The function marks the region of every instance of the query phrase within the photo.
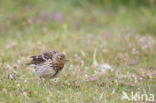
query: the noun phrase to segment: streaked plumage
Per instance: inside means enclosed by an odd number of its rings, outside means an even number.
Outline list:
[[[51,51],[48,51],[36,56],[33,56],[31,57],[32,59],[29,64],[28,62],[27,65],[32,65],[36,74],[40,77],[47,78],[53,78],[57,76],[59,72],[63,69],[64,65],[67,60],[65,55],[55,50]]]

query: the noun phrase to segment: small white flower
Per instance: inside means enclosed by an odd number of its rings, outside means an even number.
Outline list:
[[[25,84],[27,81],[28,80],[24,80]]]
[[[112,67],[108,64],[101,64],[100,66],[99,64],[99,69],[103,72],[107,72],[105,71],[109,69],[112,70]]]
[[[17,87],[20,87],[20,84],[17,84]]]
[[[8,77],[8,79],[12,79],[11,80],[15,79],[13,75],[11,74],[9,74]]]
[[[86,73],[85,78],[88,78],[88,75]]]
[[[23,95],[26,96],[28,94],[25,92],[23,92]]]

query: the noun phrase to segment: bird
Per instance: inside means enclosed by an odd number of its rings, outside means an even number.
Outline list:
[[[41,54],[35,56],[31,56],[31,60],[32,59],[29,63],[26,63],[26,65],[31,65],[33,68],[35,73],[41,78],[47,78],[51,79],[57,77],[58,75],[63,69],[66,62],[69,61],[66,56],[66,55],[55,50],[50,50],[52,51],[48,51],[44,52]]]

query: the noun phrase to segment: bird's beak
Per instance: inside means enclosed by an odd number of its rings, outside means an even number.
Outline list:
[[[68,62],[70,60],[67,59],[64,61]]]

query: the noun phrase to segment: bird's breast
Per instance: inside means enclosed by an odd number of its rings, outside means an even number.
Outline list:
[[[45,61],[45,63],[38,65],[37,65],[34,67],[35,71],[36,74],[40,77],[49,78],[53,76],[56,72],[56,68],[55,70],[54,67],[51,66],[51,63],[46,63]]]

